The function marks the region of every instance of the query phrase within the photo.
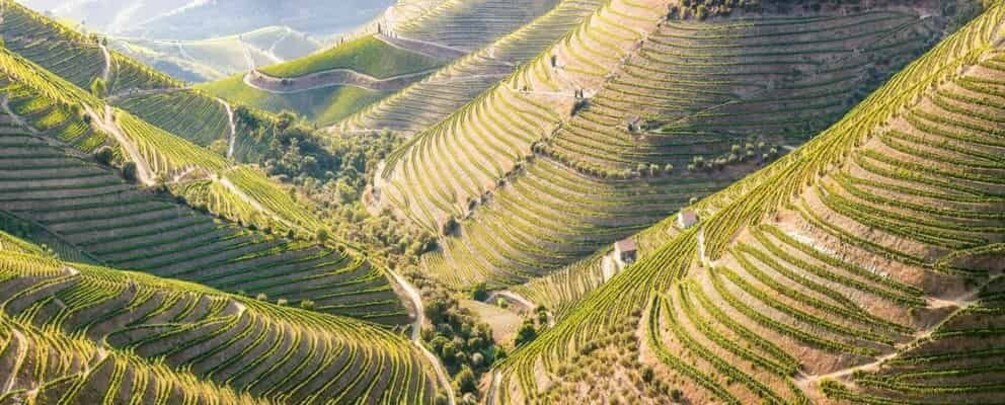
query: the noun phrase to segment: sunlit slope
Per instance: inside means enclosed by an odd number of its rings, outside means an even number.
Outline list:
[[[85,115],[99,108],[100,101],[45,71],[4,52],[0,52],[0,69],[5,75],[2,95],[8,99],[0,138],[5,152],[0,162],[2,193],[0,209],[44,227],[50,234],[99,262],[199,282],[229,291],[259,294],[292,302],[314,300],[317,310],[356,316],[390,324],[406,323],[408,316],[382,271],[354,254],[317,246],[312,236],[322,225],[308,210],[260,172],[248,167],[230,167],[223,159],[121,111],[114,120],[128,140],[124,142],[87,125],[84,116],[94,123],[102,119],[100,114]],[[118,174],[95,163],[92,157],[68,146],[89,145],[87,152],[102,144],[119,145],[117,160],[140,160],[152,170],[212,171],[207,180],[219,185],[200,202],[203,207],[235,222],[282,234],[301,235],[299,240],[277,238],[225,223],[173,201],[170,196],[140,189],[125,182]],[[77,132],[99,138],[100,143],[76,143]],[[185,192],[184,197],[194,199],[204,194]],[[81,132],[66,129],[82,127]]]
[[[381,199],[417,222],[437,230],[452,217],[462,220],[458,238],[445,238],[443,254],[429,256],[430,271],[461,285],[487,280],[499,284],[518,283],[576,261],[617,240],[652,225],[695,198],[714,193],[799,144],[835,121],[885,78],[921,53],[942,30],[935,18],[921,16],[917,11],[893,6],[859,13],[846,9],[824,13],[779,14],[770,10],[702,21],[661,20],[666,5],[656,1],[645,6],[614,2],[508,79],[426,132],[390,158],[380,190]]]
[[[339,69],[350,70],[380,79],[385,79],[395,76],[423,72],[439,66],[441,61],[430,56],[395,47],[374,35],[353,40],[325,51],[292,61],[268,66],[260,69],[262,73],[275,77],[288,78],[298,78],[321,72]]]
[[[263,228],[269,228],[286,233],[292,231],[308,236],[317,232],[323,225],[310,213],[314,210],[308,203],[291,198],[285,187],[256,170],[251,171],[218,153],[169,132],[126,111],[114,108],[95,96],[7,50],[0,50],[0,71],[8,85],[6,90],[16,122],[20,122],[29,131],[49,136],[74,145],[86,152],[93,151],[102,145],[110,145],[117,149],[117,162],[135,162],[137,181],[147,186],[170,185],[185,181],[208,180],[220,182],[228,191],[227,199],[239,199],[255,208],[257,216],[244,215],[242,211],[213,211],[218,215]],[[223,174],[239,170],[254,174],[257,178],[243,184],[227,180]],[[245,143],[232,138],[225,152],[245,150]],[[215,106],[197,93],[188,93],[194,100],[209,102],[202,107]],[[163,113],[164,109],[144,109],[150,115]],[[173,120],[174,125],[184,124],[184,120]],[[186,194],[186,198],[208,198]],[[181,97],[184,92],[170,91]],[[152,116],[163,123],[163,117]]]
[[[328,50],[278,65],[261,68],[261,75],[234,77],[200,86],[204,90],[228,99],[272,111],[291,109],[322,125],[337,123],[429,76],[434,69],[470,53],[474,53],[505,37],[532,24],[534,20],[557,8],[558,0],[529,0],[509,1],[487,0],[464,0],[418,5],[399,4],[399,8],[420,10],[429,7],[420,12],[393,13],[376,22],[381,27],[379,35],[365,36],[340,43]],[[498,56],[483,51],[473,65],[457,69],[458,62],[442,69],[429,79],[441,82],[440,90],[425,86],[436,97],[425,99],[447,109],[457,108],[513,69],[511,57],[506,51]],[[551,43],[555,35],[538,37],[524,37],[530,47],[540,41]],[[341,68],[378,79],[345,78]],[[462,98],[451,107],[443,106],[443,97]],[[367,131],[395,129],[381,125],[359,129]],[[461,93],[445,96],[444,93]]]
[[[54,259],[4,250],[0,252],[0,297],[4,314],[0,315],[5,347],[0,354],[7,397],[35,398],[42,402],[69,401],[79,403],[154,403],[158,401],[181,402],[182,397],[245,403],[255,400],[304,403],[326,401],[349,404],[363,397],[396,403],[429,402],[435,393],[430,371],[415,347],[402,337],[372,324],[263,303],[253,299],[231,296],[197,285],[156,278],[147,275],[60,261]]]
[[[332,127],[333,131],[349,132],[387,130],[406,133],[419,132],[442,120],[515,71],[519,65],[532,59],[554,43],[604,4],[602,0],[563,0],[550,11],[516,31],[502,37],[482,49],[456,61],[428,78],[409,87],[344,119]]]
[[[443,2],[421,16],[394,27],[394,32],[403,37],[420,40],[472,52],[491,43],[496,39],[516,30],[546,12],[557,4],[559,0],[463,0]]]
[[[48,144],[43,139],[9,129],[0,138],[5,155],[0,161],[0,209],[43,226],[50,232],[95,260],[122,268],[142,270],[160,276],[194,281],[225,290],[253,295],[264,294],[272,300],[285,299],[295,306],[304,300],[313,300],[318,311],[350,315],[390,324],[406,323],[408,317],[399,299],[380,270],[359,258],[308,242],[272,237],[224,223],[161,196],[138,190],[111,172]],[[250,181],[234,173],[234,182],[244,184]],[[234,198],[225,191],[215,195],[219,199]]]
[[[1005,110],[1005,7],[997,5],[904,70],[833,126],[800,149],[705,201],[706,212],[699,225],[666,240],[665,244],[590,294],[558,325],[515,353],[502,369],[497,399],[507,402],[588,399],[610,392],[636,399],[666,393],[694,403],[806,402],[849,401],[872,403],[995,403],[1002,402],[1000,293],[1005,252],[1005,221],[1001,209],[1005,196],[1005,144],[1002,139]]]
[[[165,131],[201,146],[214,148],[216,154],[244,161],[253,161],[260,155],[255,151],[262,147],[246,128],[235,122],[234,132],[230,130],[231,118],[227,110],[235,108],[203,92],[190,89],[183,83],[112,50],[103,53],[101,42],[82,35],[16,3],[6,1],[3,8],[3,18],[0,22],[0,34],[5,38],[7,50],[37,64],[89,93],[92,89],[91,84],[98,78],[104,82],[104,93],[98,95],[108,103],[119,107]]]

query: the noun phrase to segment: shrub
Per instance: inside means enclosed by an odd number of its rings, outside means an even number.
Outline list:
[[[537,332],[532,321],[525,320],[518,330],[515,339],[515,346],[519,347],[534,340],[537,336]]]
[[[307,310],[314,310],[315,306],[315,302],[311,300],[307,299],[300,302],[300,308]]]
[[[469,367],[465,366],[461,370],[455,377],[454,382],[459,392],[464,393],[477,393],[477,384],[474,373]]]
[[[107,146],[103,146],[93,152],[93,157],[96,162],[100,164],[106,166],[110,166],[111,162],[114,157],[114,154],[111,148]]]
[[[471,295],[472,299],[479,301],[485,301],[488,297],[488,293],[486,288],[486,284],[483,282],[475,285],[472,290]]]
[[[129,161],[124,164],[122,168],[122,175],[127,181],[132,182],[136,182],[138,178],[138,170],[135,162]]]
[[[442,224],[441,228],[441,232],[443,236],[450,236],[456,233],[459,227],[459,223],[456,218],[450,217]]]

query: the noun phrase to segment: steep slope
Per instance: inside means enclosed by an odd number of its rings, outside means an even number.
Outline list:
[[[5,155],[0,161],[0,210],[37,224],[68,245],[76,247],[94,261],[122,268],[139,269],[160,276],[190,280],[233,292],[263,294],[274,299],[283,298],[295,304],[305,300],[313,300],[318,311],[350,315],[393,325],[407,323],[407,313],[382,272],[361,259],[307,242],[271,237],[217,221],[209,216],[178,204],[165,197],[135,189],[114,173],[47,141],[43,134],[33,135],[14,125],[7,124],[0,139]],[[249,190],[261,190],[263,186],[254,184],[256,176],[234,171],[225,176]],[[222,200],[235,198],[225,190],[215,195]],[[264,215],[252,207],[246,215],[250,217]],[[257,223],[273,223],[273,219],[263,218]],[[242,207],[248,203],[238,200],[232,203]]]
[[[391,13],[378,21],[377,35],[343,42],[329,50],[246,75],[200,86],[207,91],[225,98],[272,111],[290,108],[323,125],[332,124],[429,76],[431,64],[424,59],[431,58],[441,65],[475,52],[530,23],[556,6],[558,0],[527,0],[511,1],[489,0],[464,0],[437,3],[420,13]],[[336,61],[345,59],[372,60],[377,53],[367,51],[375,45],[385,49],[380,54],[386,57],[398,55],[393,65],[407,63],[407,69],[397,69],[391,80],[382,72],[353,70],[360,75],[349,77],[342,70],[330,70],[302,78],[303,71],[315,73],[303,66],[334,66]],[[502,59],[489,61],[489,68],[511,63]],[[365,130],[379,131],[384,128],[372,127]],[[493,73],[471,71],[476,75]],[[479,87],[485,89],[492,81]],[[360,46],[365,41],[371,46]],[[291,66],[297,68],[289,72]]]
[[[363,322],[277,306],[241,297],[231,296],[198,285],[5,250],[0,253],[3,344],[0,378],[7,382],[3,394],[8,398],[33,398],[41,402],[118,403],[180,402],[182,397],[231,403],[266,402],[314,402],[325,400],[348,404],[364,397],[397,403],[430,402],[436,391],[432,376],[419,351],[401,336]]]
[[[382,204],[438,232],[454,218],[462,223],[456,238],[443,238],[444,252],[428,257],[430,271],[459,286],[487,280],[496,285],[518,283],[578,260],[615,241],[647,227],[694,199],[721,189],[834,122],[871,89],[918,54],[940,34],[943,20],[922,10],[887,4],[858,13],[844,7],[782,12],[771,8],[707,21],[665,19],[666,2],[613,2],[512,76],[416,138],[389,158],[386,171],[376,186]]]
[[[332,131],[350,133],[355,132],[388,130],[410,134],[419,132],[442,120],[512,73],[522,64],[534,58],[602,6],[605,2],[598,0],[563,0],[550,11],[514,32],[501,38],[478,51],[456,61],[428,78],[409,87],[344,119],[332,127]]]
[[[777,162],[704,201],[700,224],[666,239],[664,244],[593,292],[560,323],[512,355],[497,377],[497,401],[510,402],[619,398],[638,403],[662,394],[693,403],[808,402],[842,401],[872,403],[993,403],[1002,402],[1000,294],[1005,254],[1005,218],[1000,214],[1005,194],[1002,132],[1005,107],[1005,5],[999,3],[904,70],[821,135]]]

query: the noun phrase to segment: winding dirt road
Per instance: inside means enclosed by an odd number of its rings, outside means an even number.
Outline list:
[[[257,70],[253,70],[244,76],[244,84],[255,89],[275,94],[293,94],[317,89],[340,86],[350,86],[375,91],[395,91],[403,89],[409,85],[421,80],[439,69],[431,69],[419,72],[390,77],[385,79],[380,79],[348,69],[334,69],[295,78],[279,78],[267,75]]]
[[[86,107],[86,112],[91,118],[94,123],[103,131],[113,136],[127,154],[130,160],[136,164],[137,170],[137,179],[145,185],[152,186],[156,184],[155,177],[147,162],[136,147],[114,122],[114,110],[110,105],[106,105],[103,114],[98,114],[89,107]]]
[[[424,346],[421,341],[421,329],[426,320],[420,291],[406,279],[393,270],[387,269],[387,271],[412,303],[415,311],[415,320],[412,325],[411,342],[424,354],[434,367],[434,369],[441,384],[447,393],[449,402],[452,405],[456,403],[455,397],[451,387],[450,381],[439,359]]]

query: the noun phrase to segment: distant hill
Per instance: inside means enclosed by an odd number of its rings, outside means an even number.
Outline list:
[[[346,0],[333,2],[242,0],[207,1],[177,0],[136,1],[114,0],[67,1],[63,0],[26,0],[22,3],[35,9],[83,23],[89,29],[115,36],[167,40],[198,40],[242,34],[270,26],[283,26],[315,36],[322,37],[350,31],[367,22],[394,3],[390,0]]]
[[[29,0],[25,5],[63,19],[80,23],[82,29],[110,37],[112,47],[179,79],[191,82],[202,82],[221,79],[240,72],[305,56],[330,44],[336,34],[345,34],[356,30],[380,15],[393,3],[389,0],[375,2],[344,1],[324,3],[310,2],[267,2],[247,0],[213,1],[125,1],[111,0],[71,1]]]
[[[595,1],[571,2],[560,8],[557,0],[468,0],[441,2],[426,0],[400,0],[384,17],[368,27],[380,41],[369,38],[357,38],[337,42],[332,48],[306,57],[273,66],[261,67],[255,75],[247,73],[199,86],[212,94],[274,112],[284,109],[292,110],[321,125],[335,124],[369,108],[378,108],[379,102],[393,95],[413,93],[411,89],[435,87],[447,94],[414,93],[426,95],[425,102],[432,107],[441,107],[445,101],[455,109],[501,78],[517,64],[541,50],[588,13]],[[295,76],[325,68],[330,69],[349,66],[357,73],[385,78],[391,73],[400,73],[394,80],[378,83],[368,79],[364,85],[356,78],[347,79],[344,74],[333,74],[305,85],[298,85]],[[381,125],[355,129],[365,131],[398,130],[398,126]],[[267,81],[280,81],[287,78],[288,86],[269,86]],[[549,20],[548,28],[535,30],[539,20]],[[344,60],[370,61],[359,65],[345,65]],[[466,76],[442,83],[444,76]],[[376,67],[389,65],[390,71],[376,71]],[[385,61],[377,64],[377,54]],[[566,25],[557,24],[555,20],[565,21]],[[441,109],[442,114],[453,108]]]

